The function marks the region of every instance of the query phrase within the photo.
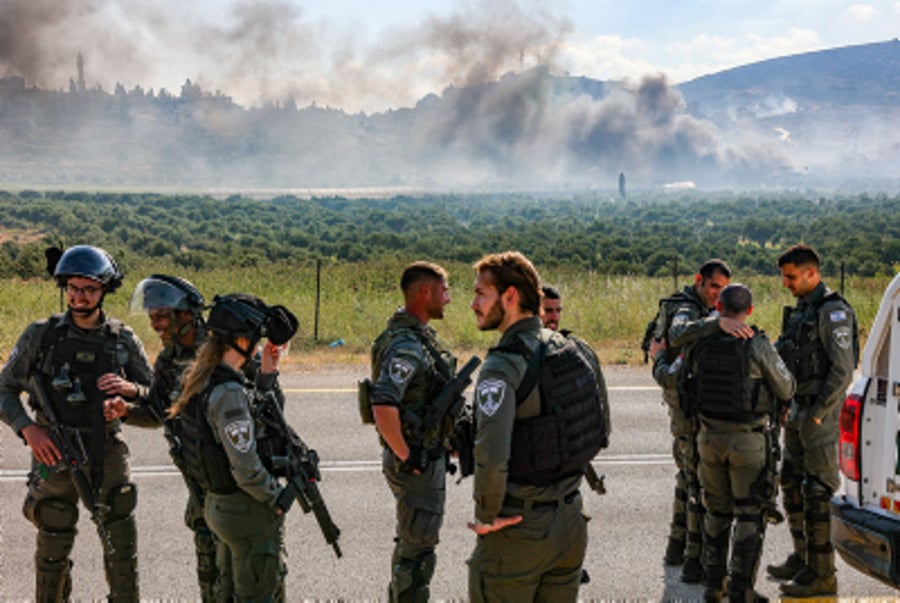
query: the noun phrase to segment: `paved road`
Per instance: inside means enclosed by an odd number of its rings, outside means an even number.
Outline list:
[[[292,371],[281,377],[288,394],[287,416],[308,443],[319,450],[323,463],[322,493],[342,533],[340,543],[345,556],[338,560],[322,538],[313,519],[295,507],[287,521],[288,600],[344,598],[354,600],[384,598],[393,533],[393,504],[378,467],[379,449],[372,428],[361,426],[356,411],[355,381],[362,376],[362,367],[343,367],[312,372]],[[628,600],[686,600],[702,598],[702,587],[681,584],[677,570],[662,565],[674,481],[667,416],[645,369],[610,367],[605,370],[611,394],[614,429],[611,447],[594,461],[599,472],[605,475],[609,493],[602,498],[590,492],[584,496],[593,519],[589,524],[590,542],[586,565],[592,581],[581,590],[583,599]],[[148,600],[197,599],[191,533],[182,525],[185,487],[169,461],[161,431],[126,427],[125,434],[131,448],[134,479],[139,488],[138,521],[142,596]],[[33,595],[33,528],[20,514],[28,457],[27,449],[5,427],[0,434],[0,591],[2,600],[24,600]],[[474,535],[464,527],[472,512],[470,480],[459,485],[448,482],[448,510],[438,551],[438,566],[432,590],[435,599],[466,599],[466,559],[473,546]],[[99,544],[93,526],[82,512],[74,555],[74,598],[99,599],[106,595]],[[840,596],[895,601],[898,592],[862,575],[839,561]],[[762,565],[786,557],[789,544],[785,525],[768,531]],[[757,589],[768,596],[777,596],[777,583],[760,578]]]

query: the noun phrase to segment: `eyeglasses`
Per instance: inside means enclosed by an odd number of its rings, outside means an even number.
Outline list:
[[[91,286],[79,287],[73,284],[66,284],[66,290],[67,294],[73,296],[82,295],[86,297],[92,297],[98,294],[102,289],[101,287]]]

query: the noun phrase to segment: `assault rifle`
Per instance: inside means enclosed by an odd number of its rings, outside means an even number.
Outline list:
[[[316,483],[322,479],[318,468],[319,458],[315,450],[309,448],[286,421],[280,405],[274,393],[270,391],[262,395],[258,395],[255,403],[256,417],[261,423],[266,433],[259,441],[262,460],[268,464],[273,475],[286,478],[287,482],[276,504],[285,512],[289,511],[296,499],[299,503],[305,515],[312,511],[327,543],[332,546],[338,558],[343,557],[338,541],[340,530],[334,523]]]
[[[94,490],[83,468],[87,461],[87,456],[79,429],[61,424],[58,419],[42,382],[36,375],[32,374],[29,379],[29,389],[34,401],[47,420],[50,436],[62,457],[51,469],[65,470],[69,472],[77,493],[82,502],[90,513],[91,520],[95,525],[106,554],[111,555],[116,551],[104,522],[109,508],[97,501]],[[95,437],[103,437],[105,434],[95,434]]]
[[[476,356],[472,356],[459,372],[447,383],[437,395],[427,409],[422,417],[411,411],[406,412],[403,420],[404,428],[408,433],[414,443],[422,443],[427,434],[442,422],[448,416],[455,421],[461,414],[465,401],[463,394],[464,390],[471,384],[473,371],[481,364],[481,360]]]

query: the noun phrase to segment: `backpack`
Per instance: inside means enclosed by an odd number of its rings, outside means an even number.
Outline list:
[[[511,350],[528,359],[528,367],[516,394],[517,405],[522,404],[536,386],[540,389],[541,411],[538,416],[515,420],[513,430],[509,466],[510,479],[515,482],[540,486],[552,484],[567,476],[581,474],[585,466],[607,442],[607,428],[594,371],[574,340],[543,328],[540,338],[540,346],[532,353],[519,338]]]

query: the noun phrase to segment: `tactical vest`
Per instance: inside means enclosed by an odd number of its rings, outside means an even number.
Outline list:
[[[517,353],[528,359],[528,368],[516,392],[517,407],[538,387],[541,403],[541,415],[525,418],[518,418],[514,420],[509,464],[509,479],[517,483],[541,486],[549,485],[569,476],[581,474],[585,465],[598,453],[606,440],[607,432],[595,374],[574,340],[542,328],[539,347],[532,353],[519,337],[511,347],[500,347],[491,349]]]
[[[762,378],[750,378],[750,341],[722,333],[702,339],[689,350],[686,363],[689,368],[683,387],[685,391],[684,399],[691,400],[695,411],[704,416],[715,419],[736,422],[749,422],[775,410],[774,399]]]
[[[455,358],[448,352],[440,350],[434,346],[427,335],[419,330],[404,326],[400,326],[387,329],[378,336],[373,344],[372,353],[372,379],[374,384],[382,370],[382,360],[384,352],[390,343],[399,337],[407,336],[414,337],[428,353],[426,357],[428,376],[426,380],[428,386],[407,389],[405,393],[403,411],[407,410],[421,416],[426,406],[442,389],[453,377],[455,370]],[[443,430],[448,433],[452,428],[452,424],[443,426]]]
[[[852,340],[854,359],[858,364],[859,352],[859,338],[857,317],[849,304],[837,291],[827,291],[817,303],[806,305],[801,313],[796,307],[784,306],[781,340],[792,342],[793,350],[785,359],[786,364],[796,378],[798,385],[807,385],[811,382],[821,382],[825,380],[830,370],[830,364],[825,347],[819,336],[818,326],[820,310],[825,303],[839,300],[843,303],[852,318]]]
[[[97,379],[102,375],[108,373],[123,375],[123,367],[129,362],[129,352],[120,336],[122,325],[118,320],[108,318],[100,330],[103,336],[98,337],[95,330],[84,334],[80,329],[57,326],[64,315],[58,314],[49,318],[41,337],[36,366],[41,380],[60,423],[90,431],[103,431],[105,422],[103,418],[103,402],[108,396],[97,387]]]
[[[207,417],[209,406],[209,399],[212,392],[218,385],[234,380],[234,375],[218,366],[213,372],[205,388],[190,401],[178,416],[179,424],[177,430],[181,440],[185,473],[201,485],[202,489],[221,494],[228,494],[237,491],[238,487],[230,471],[230,463],[223,447],[215,438]]]

